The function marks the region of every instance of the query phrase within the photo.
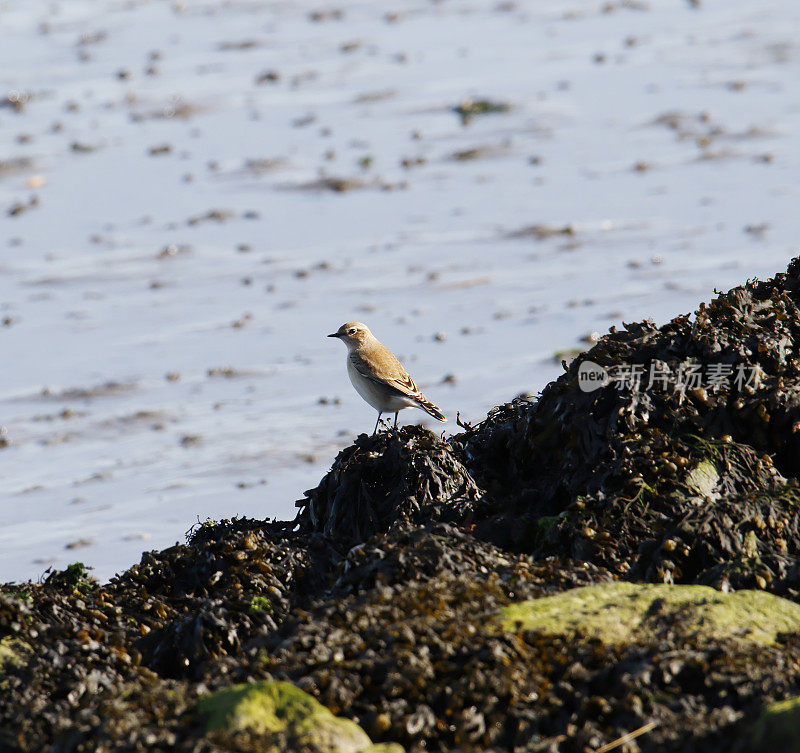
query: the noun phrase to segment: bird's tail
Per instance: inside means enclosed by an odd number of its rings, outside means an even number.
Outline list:
[[[430,415],[438,420],[442,422],[448,422],[444,415],[438,407],[424,397],[420,397],[418,400],[418,405]]]

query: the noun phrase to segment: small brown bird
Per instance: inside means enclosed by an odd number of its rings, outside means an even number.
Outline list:
[[[363,399],[379,412],[373,435],[377,430],[383,412],[395,413],[394,426],[397,427],[397,414],[401,409],[418,407],[443,423],[446,419],[437,406],[427,400],[395,356],[375,338],[367,326],[359,322],[348,322],[327,337],[339,338],[348,348],[347,371],[353,386]]]

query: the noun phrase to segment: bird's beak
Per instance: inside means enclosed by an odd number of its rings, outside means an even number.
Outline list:
[[[338,333],[333,333],[326,336],[329,337],[333,337],[337,338],[340,337],[340,334]]]

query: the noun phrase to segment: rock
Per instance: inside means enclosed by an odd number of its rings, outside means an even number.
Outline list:
[[[198,706],[202,712],[208,714],[207,731],[211,733],[225,733],[247,732],[266,738],[265,746],[270,744],[269,737],[280,734],[304,750],[312,750],[318,753],[359,753],[371,748],[372,744],[366,733],[355,722],[335,716],[314,698],[288,682],[267,681],[256,683],[234,685],[201,700]]]
[[[701,498],[710,497],[714,494],[721,477],[714,462],[707,460],[702,461],[686,475],[685,483],[687,487]]]
[[[751,728],[749,753],[800,753],[800,696],[795,696],[785,700],[768,705],[760,717]]]
[[[667,629],[678,641],[691,639],[696,642],[731,639],[763,645],[773,645],[780,633],[800,630],[800,605],[760,591],[746,591],[724,594],[709,587],[691,585],[638,584],[617,582],[577,588],[556,595],[510,605],[499,612],[501,623],[506,630],[521,629],[598,638],[609,644],[635,643],[643,638],[651,640]]]
[[[459,115],[464,125],[468,124],[474,117],[487,114],[504,113],[511,111],[511,105],[505,102],[489,100],[490,99],[474,99],[468,98],[453,107],[453,111]]]
[[[32,649],[28,643],[12,637],[0,638],[0,690],[2,687],[2,672],[9,668],[17,668],[24,665]]]

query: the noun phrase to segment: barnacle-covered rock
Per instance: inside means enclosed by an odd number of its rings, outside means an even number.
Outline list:
[[[360,435],[353,445],[339,453],[330,471],[316,488],[306,492],[306,498],[297,503],[303,508],[296,519],[301,531],[321,532],[330,537],[355,543],[363,541],[376,533],[384,533],[403,520],[419,523],[469,520],[481,496],[481,491],[450,445],[428,430],[418,426],[405,426],[397,430],[385,431],[374,436]]]

